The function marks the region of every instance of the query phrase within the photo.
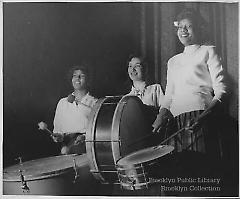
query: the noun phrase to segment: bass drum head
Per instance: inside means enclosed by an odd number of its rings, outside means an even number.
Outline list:
[[[115,161],[119,160],[118,159],[138,150],[155,145],[152,141],[153,137],[155,136],[152,132],[152,118],[155,118],[155,112],[149,112],[150,107],[143,104],[139,98],[135,96],[124,96],[119,103],[121,105],[117,107],[115,114],[113,129],[113,136],[116,135],[120,137],[121,145],[120,150],[120,157],[116,157]]]
[[[102,182],[107,183],[115,183],[118,179],[116,168],[115,168],[117,160],[131,153],[144,148],[156,145],[152,140],[155,134],[152,133],[152,118],[155,118],[154,113],[156,112],[146,111],[148,106],[144,105],[140,99],[136,96],[125,95],[127,96],[111,96],[98,100],[91,113],[86,138],[86,144],[87,154],[89,159],[91,171],[96,178]]]

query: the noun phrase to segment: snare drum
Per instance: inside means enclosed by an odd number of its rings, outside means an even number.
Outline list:
[[[95,177],[103,183],[113,183],[118,182],[117,172],[115,167],[116,161],[130,153],[146,147],[152,146],[152,142],[147,139],[140,139],[152,134],[152,121],[148,118],[154,118],[146,112],[146,107],[138,97],[134,96],[111,96],[113,97],[108,97],[98,100],[91,114],[89,128],[86,135],[86,149],[90,164],[91,171]],[[137,142],[136,140],[141,140]]]
[[[87,187],[86,180],[87,179],[92,176],[89,170],[88,161],[86,154],[82,155],[68,155],[56,156],[50,157],[27,161],[20,164],[7,167],[3,171],[3,195],[20,195],[24,194],[37,195],[69,195],[73,194],[73,186],[76,181],[82,181],[82,186],[78,188],[84,192],[86,187]]]
[[[144,189],[148,188],[149,184],[153,182],[150,181],[149,173],[151,172],[152,165],[157,164],[159,159],[160,158],[168,154],[173,151],[174,147],[173,146],[163,145],[160,145],[152,147],[146,148],[130,154],[125,157],[118,160],[116,166],[118,173],[119,181],[121,185],[122,188],[129,190],[133,190]]]

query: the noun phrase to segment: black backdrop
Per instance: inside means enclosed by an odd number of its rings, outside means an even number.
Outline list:
[[[58,147],[46,134],[38,130],[37,122],[41,121],[45,121],[51,130],[56,105],[59,99],[67,95],[72,91],[66,80],[65,75],[70,66],[82,62],[87,62],[91,67],[90,69],[93,75],[93,94],[97,97],[101,97],[105,95],[117,95],[125,92],[120,89],[127,76],[125,63],[129,54],[139,48],[140,33],[139,28],[139,4],[131,3],[36,3],[17,3],[5,2],[3,5],[3,42],[4,56],[3,63],[3,94],[4,98],[3,141],[3,152],[4,166],[15,163],[15,158],[19,156],[23,156],[23,160],[33,159],[52,155],[57,153]]]

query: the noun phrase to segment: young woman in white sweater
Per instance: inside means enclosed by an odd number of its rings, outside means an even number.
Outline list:
[[[181,53],[176,55],[169,59],[168,63],[167,78],[167,82],[164,100],[157,118],[153,124],[154,132],[158,132],[161,127],[165,125],[168,120],[169,111],[174,116],[177,127],[176,131],[183,128],[189,129],[187,131],[180,133],[172,139],[168,142],[174,146],[176,151],[180,152],[184,150],[188,150],[206,154],[212,150],[213,146],[208,146],[208,136],[213,132],[209,132],[209,122],[208,118],[214,113],[216,107],[222,103],[222,99],[226,92],[226,86],[224,82],[223,66],[220,58],[216,52],[215,46],[209,45],[205,45],[203,39],[205,31],[204,27],[205,23],[200,14],[191,9],[186,9],[177,16],[177,21],[173,22],[177,29],[177,35],[179,40],[184,46],[184,51]]]

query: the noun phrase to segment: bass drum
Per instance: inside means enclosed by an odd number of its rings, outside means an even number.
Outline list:
[[[74,188],[80,184],[82,185],[78,187],[79,194],[85,194],[87,189],[89,190],[89,184],[90,179],[95,180],[90,172],[88,163],[88,159],[85,153],[84,155],[66,155],[56,156],[50,157],[27,161],[19,164],[7,167],[3,171],[3,195],[21,195],[25,194],[30,195],[73,195],[76,188]]]
[[[91,113],[90,122],[86,137],[86,149],[90,164],[90,170],[97,179],[104,183],[118,183],[118,177],[116,167],[116,161],[132,152],[157,144],[151,141],[157,138],[150,140],[152,134],[152,123],[157,114],[153,111],[149,111],[148,106],[144,105],[138,97],[126,95],[127,96],[116,96],[108,97],[98,100]]]

